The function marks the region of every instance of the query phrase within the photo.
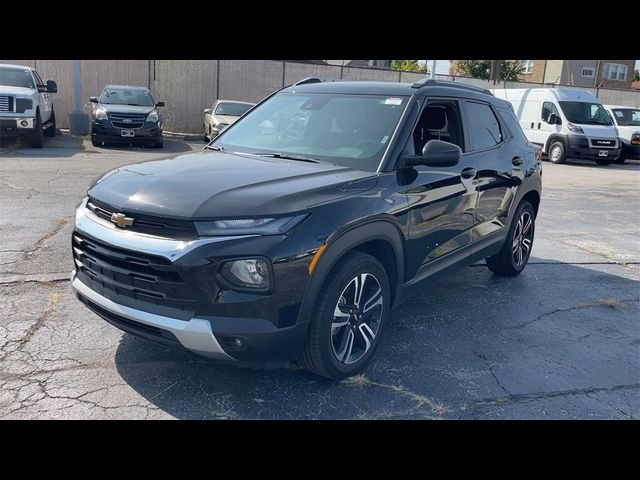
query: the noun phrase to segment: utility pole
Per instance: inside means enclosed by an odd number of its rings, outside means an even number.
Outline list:
[[[436,68],[437,60],[432,60],[431,65],[431,70],[429,76],[429,78],[433,79],[434,77]]]
[[[69,114],[69,126],[70,134],[75,135],[87,135],[89,132],[89,121],[88,116],[82,112],[81,95],[81,60],[73,60],[72,63],[73,85],[74,103],[75,110]]]

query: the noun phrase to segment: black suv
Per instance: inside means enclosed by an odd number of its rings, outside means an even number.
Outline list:
[[[363,371],[378,346],[392,308],[447,270],[486,259],[487,268],[500,276],[515,276],[523,270],[530,256],[541,191],[541,166],[538,148],[528,143],[508,103],[483,90],[455,83],[428,80],[412,84],[365,82],[325,82],[309,79],[274,93],[222,133],[201,152],[118,168],[95,180],[77,211],[72,241],[75,266],[72,285],[79,299],[90,309],[120,329],[168,345],[180,345],[205,356],[244,363],[295,359],[316,374],[338,379]]]
[[[164,102],[156,102],[147,88],[141,87],[117,85],[107,85],[99,97],[90,97],[90,101],[93,105],[91,115],[91,137],[93,146],[100,146],[104,143],[146,144],[158,148],[163,148],[163,128],[162,117],[157,108],[165,106]]]

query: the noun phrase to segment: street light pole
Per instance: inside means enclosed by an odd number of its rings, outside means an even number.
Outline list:
[[[431,71],[429,77],[429,78],[433,79],[434,77],[436,68],[437,60],[432,60],[431,65]]]
[[[69,114],[69,126],[70,134],[75,135],[87,135],[89,131],[89,122],[88,116],[82,112],[81,101],[81,60],[73,60],[72,63],[73,89],[75,110]]]

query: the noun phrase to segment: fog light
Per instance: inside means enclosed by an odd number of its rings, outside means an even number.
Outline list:
[[[234,285],[247,288],[265,289],[269,288],[270,279],[269,278],[269,270],[267,262],[262,259],[242,259],[225,263],[222,269],[222,274],[225,279]]]
[[[243,347],[243,343],[241,339],[239,338],[235,338],[233,341],[233,345],[238,349],[240,349]]]
[[[26,127],[28,126],[28,121],[24,120],[21,121],[21,126]]]

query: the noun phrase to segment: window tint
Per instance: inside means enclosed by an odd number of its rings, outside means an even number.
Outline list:
[[[468,118],[469,119],[468,130],[470,133],[472,148],[476,150],[492,147],[498,144],[502,141],[502,133],[498,122],[492,110],[488,105],[474,102],[467,102]]]
[[[548,118],[551,113],[554,113],[559,116],[558,111],[555,105],[551,102],[543,102],[542,111],[541,117],[545,122],[548,121]]]
[[[457,145],[464,151],[464,145],[463,134],[458,106],[456,102],[434,102],[428,104],[423,110],[412,136],[405,148],[405,154],[420,154],[425,144],[430,140],[442,140]]]
[[[511,136],[523,143],[529,143],[519,124],[517,119],[512,112],[504,110],[498,110],[501,116],[504,123],[511,134]]]

